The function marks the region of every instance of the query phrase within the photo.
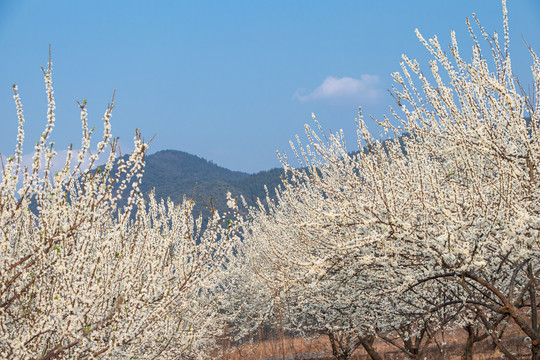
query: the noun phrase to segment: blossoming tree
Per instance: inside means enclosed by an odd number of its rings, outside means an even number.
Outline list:
[[[186,199],[179,204],[144,197],[138,189],[144,169],[144,156],[148,145],[137,131],[133,144],[134,150],[128,157],[120,156],[117,140],[110,133],[111,102],[103,117],[104,134],[95,151],[91,151],[91,131],[88,126],[86,101],[80,104],[83,135],[80,149],[77,153],[70,148],[63,169],[53,174],[51,170],[56,153],[49,139],[54,126],[55,107],[51,77],[52,61],[44,71],[48,102],[47,125],[34,149],[33,163],[30,168],[22,166],[24,130],[24,117],[18,90],[14,85],[14,95],[19,121],[16,151],[3,165],[0,189],[0,358],[52,359],[61,358],[177,358],[189,353],[203,331],[199,326],[205,324],[189,305],[235,241],[238,223],[234,218],[225,226],[226,215],[212,211],[205,228],[201,219],[192,216],[193,201]],[[230,200],[230,216],[236,212],[236,203]],[[99,160],[105,165],[96,167]]]
[[[538,284],[540,273],[540,184],[539,180],[540,142],[538,133],[540,97],[540,61],[532,49],[532,94],[523,92],[511,69],[506,7],[503,0],[504,45],[500,46],[498,34],[490,35],[477,22],[481,35],[491,50],[491,59],[484,55],[472,26],[467,22],[473,42],[471,62],[462,59],[454,32],[448,55],[435,37],[426,41],[418,32],[418,37],[432,56],[429,74],[423,72],[416,61],[403,56],[402,73],[392,74],[396,84],[393,90],[400,111],[392,110],[393,120],[386,118],[379,123],[384,131],[397,137],[384,143],[374,139],[360,117],[358,121],[358,145],[365,150],[355,154],[347,153],[341,134],[329,135],[307,128],[309,144],[298,149],[305,168],[293,168],[284,156],[283,163],[292,176],[286,179],[275,204],[253,210],[253,238],[260,242],[261,262],[267,282],[293,295],[295,305],[307,297],[296,314],[299,326],[304,315],[312,309],[313,324],[357,333],[359,337],[402,330],[404,350],[412,337],[445,326],[466,327],[473,323],[484,328],[500,351],[510,358],[516,358],[499,340],[499,327],[514,324],[528,340],[533,360],[540,358],[540,329],[538,321]],[[412,313],[418,322],[406,324]]]

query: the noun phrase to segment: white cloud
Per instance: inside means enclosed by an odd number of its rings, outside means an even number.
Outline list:
[[[332,76],[328,76],[321,85],[308,94],[304,96],[305,89],[298,89],[293,97],[303,102],[307,101],[322,100],[353,100],[358,102],[358,106],[364,103],[374,103],[378,101],[382,94],[382,92],[378,87],[380,80],[377,75],[363,74],[360,79],[348,77],[337,78]]]

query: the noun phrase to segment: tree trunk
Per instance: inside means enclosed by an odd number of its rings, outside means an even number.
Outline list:
[[[536,278],[533,269],[532,265],[529,261],[528,268],[528,274],[530,281],[529,288],[529,292],[531,308],[531,325],[532,329],[536,334],[536,338],[532,339],[531,350],[531,355],[532,360],[540,360],[540,344],[538,340],[539,329],[537,307]]]
[[[475,337],[474,330],[472,326],[473,325],[467,325],[466,329],[468,334],[465,347],[465,352],[463,356],[462,355],[462,360],[473,360],[473,354],[475,341]]]
[[[540,343],[536,342],[538,341],[533,341],[532,345],[531,346],[531,359],[534,360],[540,360]]]
[[[359,340],[362,345],[372,360],[383,360],[381,356],[377,353],[373,347],[373,345],[375,338],[374,336],[367,336],[363,337],[360,337]]]
[[[416,343],[418,342],[413,343],[411,339],[410,339],[405,340],[404,338],[403,343],[404,341],[404,346],[407,351],[409,354],[408,355],[412,356],[413,359],[417,359],[419,354],[419,349]],[[419,337],[421,336],[423,335],[419,335]]]
[[[341,344],[340,339],[335,337],[337,336],[333,333],[328,331],[328,334],[332,349],[332,353],[335,359],[338,360],[347,360],[349,359],[351,354],[345,349],[343,349],[343,344]]]

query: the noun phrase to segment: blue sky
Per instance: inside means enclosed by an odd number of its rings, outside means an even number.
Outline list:
[[[88,99],[91,123],[100,131],[102,115],[115,88],[116,98],[112,122],[113,134],[120,137],[123,148],[127,151],[136,127],[148,139],[157,134],[151,145],[150,153],[165,149],[183,150],[235,170],[254,172],[279,166],[275,150],[289,151],[288,141],[303,132],[303,123],[310,123],[313,111],[326,129],[346,131],[350,151],[355,149],[355,119],[360,104],[364,114],[380,118],[394,102],[387,91],[391,86],[391,73],[399,70],[399,62],[403,53],[427,65],[427,54],[413,32],[417,27],[426,38],[436,34],[444,45],[449,44],[450,30],[455,29],[462,49],[471,49],[464,20],[475,12],[487,30],[502,32],[501,3],[496,0],[458,0],[300,1],[52,1],[0,0],[0,124],[0,151],[3,155],[12,154],[16,143],[17,119],[12,97],[12,83],[19,86],[27,122],[25,152],[31,151],[45,124],[46,101],[41,66],[46,66],[49,43],[53,52],[53,84],[55,88],[57,120],[54,137],[57,151],[80,142],[80,121],[76,100]],[[540,2],[536,0],[508,0],[513,69],[525,85],[532,81],[529,69],[531,62],[521,36],[540,53]]]

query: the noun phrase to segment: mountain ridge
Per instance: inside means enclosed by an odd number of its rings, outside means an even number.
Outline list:
[[[275,194],[273,189],[281,183],[281,176],[285,170],[281,168],[275,168],[252,174],[227,169],[201,157],[183,151],[167,149],[146,156],[145,172],[140,188],[143,193],[148,194],[153,188],[156,198],[170,199],[176,203],[181,201],[185,197],[195,200],[195,213],[201,213],[208,214],[209,210],[206,208],[206,204],[213,203],[218,211],[226,211],[226,194],[229,190],[233,197],[243,195],[249,207],[256,204],[256,198],[264,198],[266,194],[264,185],[266,185],[271,195]]]

